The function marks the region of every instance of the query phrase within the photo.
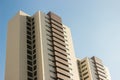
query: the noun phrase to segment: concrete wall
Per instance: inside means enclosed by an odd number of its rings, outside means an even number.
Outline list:
[[[5,80],[25,80],[26,75],[25,70],[26,72],[26,66],[25,68],[26,62],[26,58],[25,58],[26,53],[25,49],[26,51],[25,46],[26,48],[25,39],[26,41],[25,37],[26,39],[25,32],[26,34],[25,30],[26,30],[24,26],[25,24],[25,17],[23,16],[28,15],[20,11],[15,15],[17,16],[15,16],[9,21],[8,26],[7,41],[6,60],[6,67],[5,76]]]

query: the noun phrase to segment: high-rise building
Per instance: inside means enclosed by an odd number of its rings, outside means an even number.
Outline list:
[[[61,18],[57,15],[51,12],[50,12],[47,14],[43,13],[39,11],[32,16],[29,15],[21,11],[20,11],[9,21],[8,28],[7,44],[6,65],[5,80],[79,80],[79,77],[77,65],[74,51],[72,41],[71,33],[69,28],[63,24]]]
[[[103,65],[102,60],[94,56],[92,58],[88,58],[88,57],[85,58],[80,60],[80,59],[77,60],[78,66],[78,68],[80,80],[111,80],[110,77],[110,75],[106,67]]]

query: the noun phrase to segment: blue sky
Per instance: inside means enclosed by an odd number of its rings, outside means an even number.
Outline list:
[[[2,0],[0,3],[0,49],[0,80],[4,80],[5,65],[6,47],[6,43],[7,25],[8,21],[20,10],[22,10],[31,15],[35,13],[36,11],[40,10],[46,13],[49,11],[52,11],[62,17],[63,21],[63,23],[70,27],[72,32],[74,46],[76,54],[77,57],[82,58],[86,57],[86,56],[90,57],[94,55],[102,59],[105,65],[108,66],[109,69],[111,74],[112,80],[119,80],[120,62],[120,16],[120,0],[14,0],[8,1],[10,0]]]

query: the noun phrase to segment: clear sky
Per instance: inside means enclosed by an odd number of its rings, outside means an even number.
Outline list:
[[[119,80],[120,73],[120,0],[1,0],[0,5],[0,80],[4,80],[5,68],[6,45],[6,44],[7,24],[10,19],[11,18],[20,10],[22,10],[27,13],[31,15],[35,13],[35,12],[39,10],[46,13],[49,11],[52,11],[62,17],[63,21],[63,23],[70,27],[71,29],[75,51],[78,58],[83,58],[87,56],[90,57],[94,55],[102,59],[105,65],[108,66],[109,69],[111,74],[112,80]]]

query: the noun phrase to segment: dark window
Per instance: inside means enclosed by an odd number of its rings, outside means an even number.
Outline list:
[[[32,25],[34,25],[34,22],[32,22]]]
[[[33,43],[35,43],[35,40],[33,40]]]
[[[33,35],[33,38],[35,38],[35,35]]]
[[[31,25],[28,21],[27,24],[28,26],[32,26]]]
[[[36,49],[34,49],[33,52],[33,54],[36,53]]]
[[[82,75],[84,76],[88,74],[89,73],[87,72]]]
[[[29,71],[32,71],[32,67],[30,66],[27,67]]]
[[[27,35],[27,39],[30,39],[31,41],[31,36]]]
[[[36,60],[34,60],[33,64],[36,64]]]
[[[34,80],[32,78],[28,78],[28,80]]]
[[[36,53],[33,57],[34,60],[36,57]]]
[[[27,30],[30,30],[31,32],[31,28],[27,26]]]
[[[88,80],[89,76],[86,76],[84,79],[84,80]]]
[[[32,18],[32,21],[34,21],[34,18]]]
[[[29,49],[31,49],[33,48],[29,45],[27,45],[28,50]]]
[[[37,68],[36,64],[34,67],[34,70],[38,69]]]
[[[37,77],[35,77],[34,80],[37,80]]]
[[[86,66],[86,64],[85,64],[81,66],[83,67],[82,68]]]
[[[35,43],[33,46],[33,50],[35,47]]]
[[[29,44],[31,44],[33,43],[29,40],[27,40],[28,45]]]
[[[31,55],[32,55],[32,51],[28,50],[27,49],[27,53]]]
[[[35,77],[37,75],[37,71],[35,71],[34,74]]]
[[[27,31],[27,34],[30,35],[31,35],[31,32]]]
[[[32,60],[32,56],[28,55],[27,54],[27,59]]]
[[[80,63],[82,64],[86,61],[85,60]]]
[[[34,34],[35,32],[36,31],[31,32]]]
[[[27,16],[26,19],[29,21],[31,21],[31,17]]]
[[[27,61],[27,65],[28,64],[32,66],[32,61]]]
[[[32,28],[34,31],[35,27],[35,26],[33,26]]]
[[[32,72],[28,72],[28,76],[33,77],[33,76]]]

